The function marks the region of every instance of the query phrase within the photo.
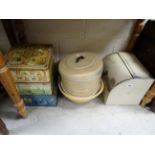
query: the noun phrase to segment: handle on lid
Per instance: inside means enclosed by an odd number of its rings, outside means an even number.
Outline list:
[[[75,62],[77,63],[85,58],[84,56],[79,56],[77,57]]]

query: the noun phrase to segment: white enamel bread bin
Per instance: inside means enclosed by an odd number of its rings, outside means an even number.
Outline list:
[[[106,88],[103,93],[104,101],[107,104],[112,104],[129,105],[133,104],[136,105],[140,104],[141,101],[151,86],[153,84],[154,80],[148,72],[135,56],[133,54],[125,52],[117,52],[119,53],[114,53],[109,55],[104,58],[104,74],[103,78],[106,84]]]
[[[74,53],[67,56],[59,63],[59,70],[61,77],[61,85],[67,94],[69,94],[76,97],[89,97],[95,95],[99,90],[101,86],[101,77],[103,69],[103,62],[97,54],[88,52],[81,52],[79,53]]]

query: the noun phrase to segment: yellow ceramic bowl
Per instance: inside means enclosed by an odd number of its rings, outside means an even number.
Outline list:
[[[94,95],[86,97],[79,97],[73,96],[65,92],[66,91],[62,88],[62,84],[61,83],[58,85],[61,92],[64,96],[73,102],[78,104],[82,104],[86,103],[100,95],[104,89],[104,84],[102,80],[101,81],[101,86],[97,93]]]

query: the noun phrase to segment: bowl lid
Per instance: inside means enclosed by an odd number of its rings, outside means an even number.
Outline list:
[[[101,72],[103,68],[103,64],[102,60],[97,54],[89,52],[81,52],[77,53],[71,54],[67,56],[61,61],[59,65],[59,69],[60,73],[66,76],[71,77],[78,78],[82,77],[81,78],[92,75],[95,75]]]

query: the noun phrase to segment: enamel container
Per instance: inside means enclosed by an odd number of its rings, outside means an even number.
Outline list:
[[[134,55],[130,53],[124,52],[117,52],[119,53],[114,53],[109,55],[104,58],[104,74],[103,78],[105,83],[105,90],[103,93],[103,98],[105,103],[108,104],[132,105],[139,105],[141,101],[151,86],[153,84],[154,80],[149,73]]]

